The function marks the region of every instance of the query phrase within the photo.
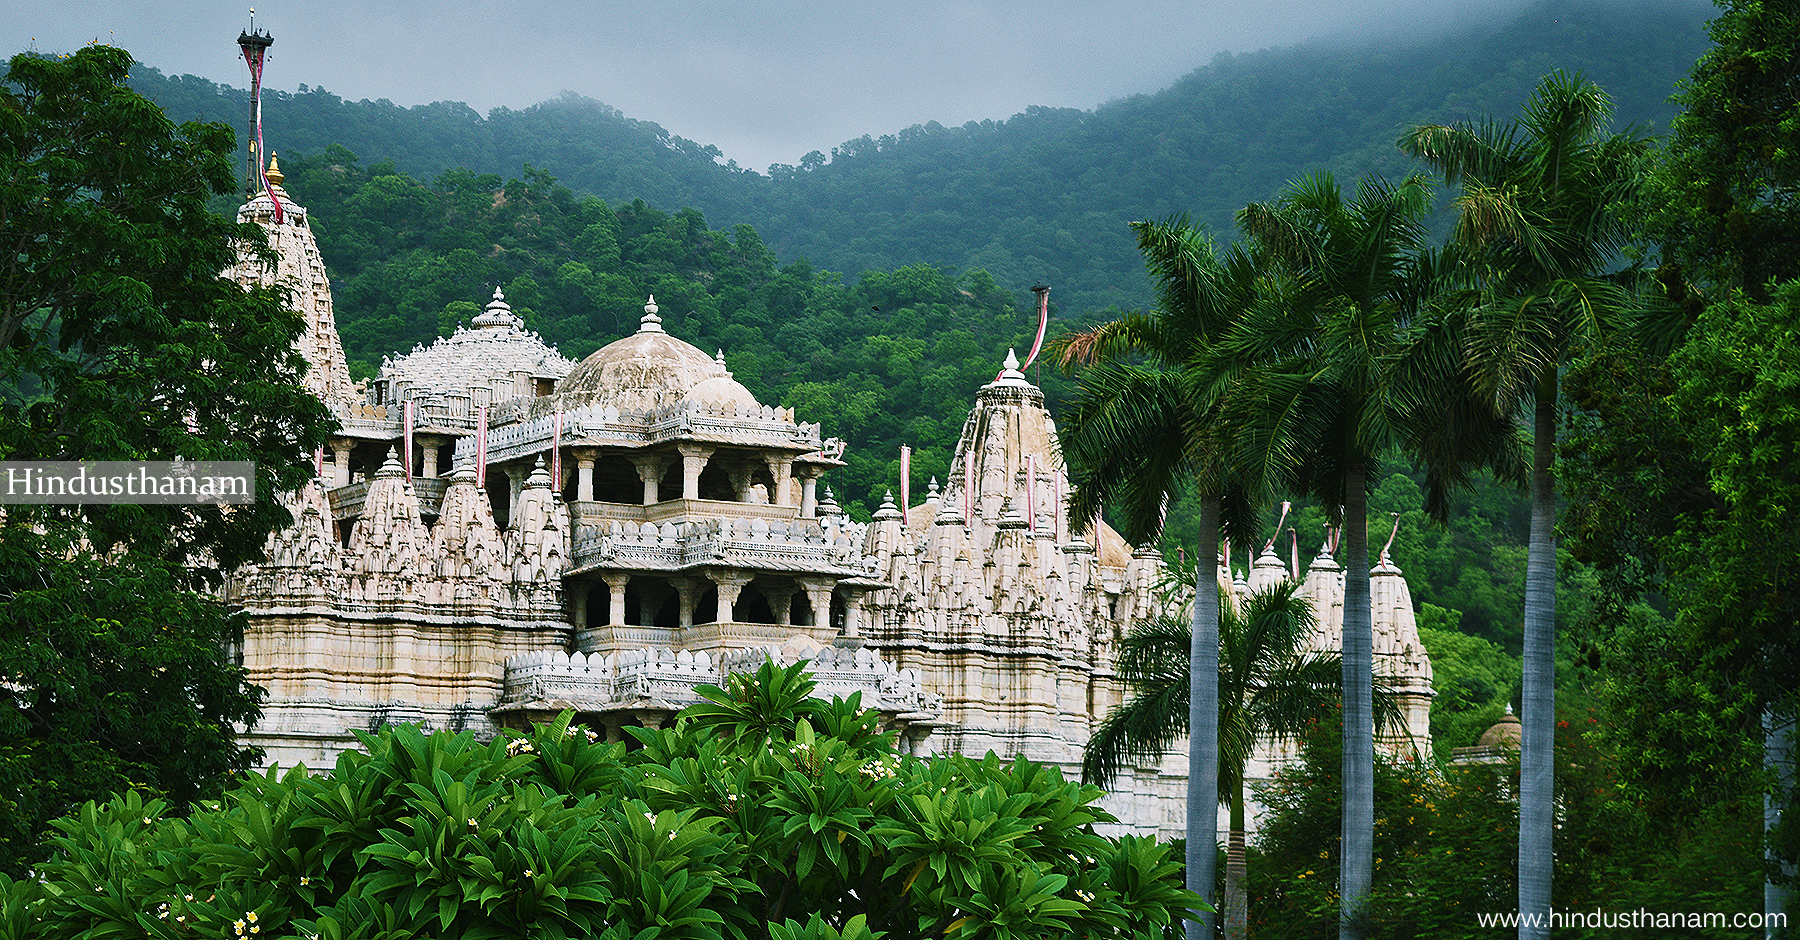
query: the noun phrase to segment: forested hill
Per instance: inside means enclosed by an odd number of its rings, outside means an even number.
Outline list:
[[[692,206],[717,227],[751,223],[779,257],[849,274],[924,262],[961,269],[984,268],[1003,286],[1018,291],[1034,282],[1052,283],[1062,310],[1083,311],[1144,304],[1149,292],[1125,222],[1185,212],[1227,234],[1232,211],[1312,169],[1328,169],[1347,181],[1369,171],[1399,176],[1408,169],[1392,142],[1406,123],[1514,114],[1540,75],[1555,68],[1584,72],[1615,96],[1620,121],[1664,127],[1674,110],[1665,100],[1706,45],[1704,22],[1715,9],[1703,0],[1654,0],[1626,5],[1602,0],[1545,0],[1504,25],[1428,40],[1348,46],[1319,43],[1220,57],[1165,89],[1085,110],[1033,108],[1010,119],[946,127],[933,123],[851,141],[765,175],[737,167],[716,150],[572,93],[522,110],[496,109],[485,116],[453,101],[402,109],[387,100],[347,102],[322,89],[264,94],[269,149],[299,156],[342,144],[368,164],[388,160],[413,176],[430,179],[449,167],[516,178],[526,164],[545,170],[576,192],[616,204],[637,199],[668,210]],[[170,78],[145,67],[132,82],[180,120],[195,117],[242,125],[247,93],[188,76]]]

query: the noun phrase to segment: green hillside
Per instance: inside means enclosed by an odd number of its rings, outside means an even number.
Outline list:
[[[1665,100],[1707,44],[1703,25],[1714,9],[1703,0],[1665,0],[1627,5],[1597,0],[1544,0],[1510,22],[1451,36],[1402,43],[1312,44],[1220,57],[1166,88],[1086,110],[1032,108],[1009,119],[947,127],[934,123],[859,138],[766,175],[725,164],[719,151],[575,94],[520,110],[496,109],[485,117],[454,101],[401,109],[387,100],[347,102],[322,89],[264,94],[268,146],[280,154],[316,154],[337,143],[370,164],[390,160],[400,170],[427,180],[452,167],[515,178],[527,164],[546,171],[575,192],[617,203],[639,199],[667,211],[692,206],[721,228],[751,223],[778,257],[849,274],[922,262],[961,269],[981,267],[1011,291],[1049,282],[1063,311],[1146,304],[1149,290],[1124,223],[1184,212],[1225,234],[1236,207],[1272,196],[1287,180],[1320,167],[1349,180],[1370,171],[1399,176],[1409,168],[1392,143],[1405,124],[1511,113],[1542,74],[1556,68],[1585,72],[1615,97],[1621,122],[1666,127],[1673,112]],[[247,92],[188,77],[171,78],[140,68],[133,83],[179,119],[198,117],[242,125]]]

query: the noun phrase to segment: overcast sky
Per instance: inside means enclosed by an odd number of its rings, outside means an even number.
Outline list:
[[[351,99],[385,99],[407,106],[441,100],[464,101],[483,113],[494,107],[523,108],[569,89],[697,142],[715,144],[741,165],[759,171],[868,133],[877,136],[934,120],[947,125],[1009,117],[1033,104],[1088,109],[1129,94],[1156,91],[1223,51],[1248,52],[1324,36],[1407,36],[1477,19],[1500,20],[1520,10],[1527,0],[1259,0],[1141,0],[1118,7],[1095,0],[812,0],[609,0],[530,2],[382,0],[265,0],[257,5],[255,24],[275,37],[265,72],[266,86],[293,92],[302,83]],[[249,80],[234,40],[250,23],[249,2],[227,0],[0,0],[0,51],[69,51],[95,40],[123,47],[166,74],[191,74],[242,88]]]

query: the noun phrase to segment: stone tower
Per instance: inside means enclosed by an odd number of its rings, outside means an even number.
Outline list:
[[[268,187],[254,194],[238,211],[237,221],[257,223],[266,234],[275,263],[246,254],[232,271],[232,278],[243,286],[281,287],[289,291],[293,308],[302,315],[306,329],[295,343],[309,366],[303,384],[335,412],[349,407],[360,395],[351,383],[334,316],[328,277],[304,208],[296,204],[281,187],[285,177],[272,157],[267,170]],[[282,209],[277,220],[277,202]]]

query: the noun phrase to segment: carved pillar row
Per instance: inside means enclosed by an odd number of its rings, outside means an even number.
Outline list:
[[[682,498],[691,500],[698,499],[699,479],[715,449],[707,446],[683,443],[676,446],[683,462],[683,485]]]
[[[630,458],[643,485],[643,504],[647,506],[658,504],[660,497],[659,482],[667,466],[669,459],[666,454],[638,454]],[[696,494],[698,477],[696,472],[695,476]],[[685,487],[685,462],[684,464],[684,489]]]
[[[593,448],[575,448],[573,452],[576,460],[577,484],[576,500],[581,501],[592,501],[594,497],[594,471],[597,453]]]

